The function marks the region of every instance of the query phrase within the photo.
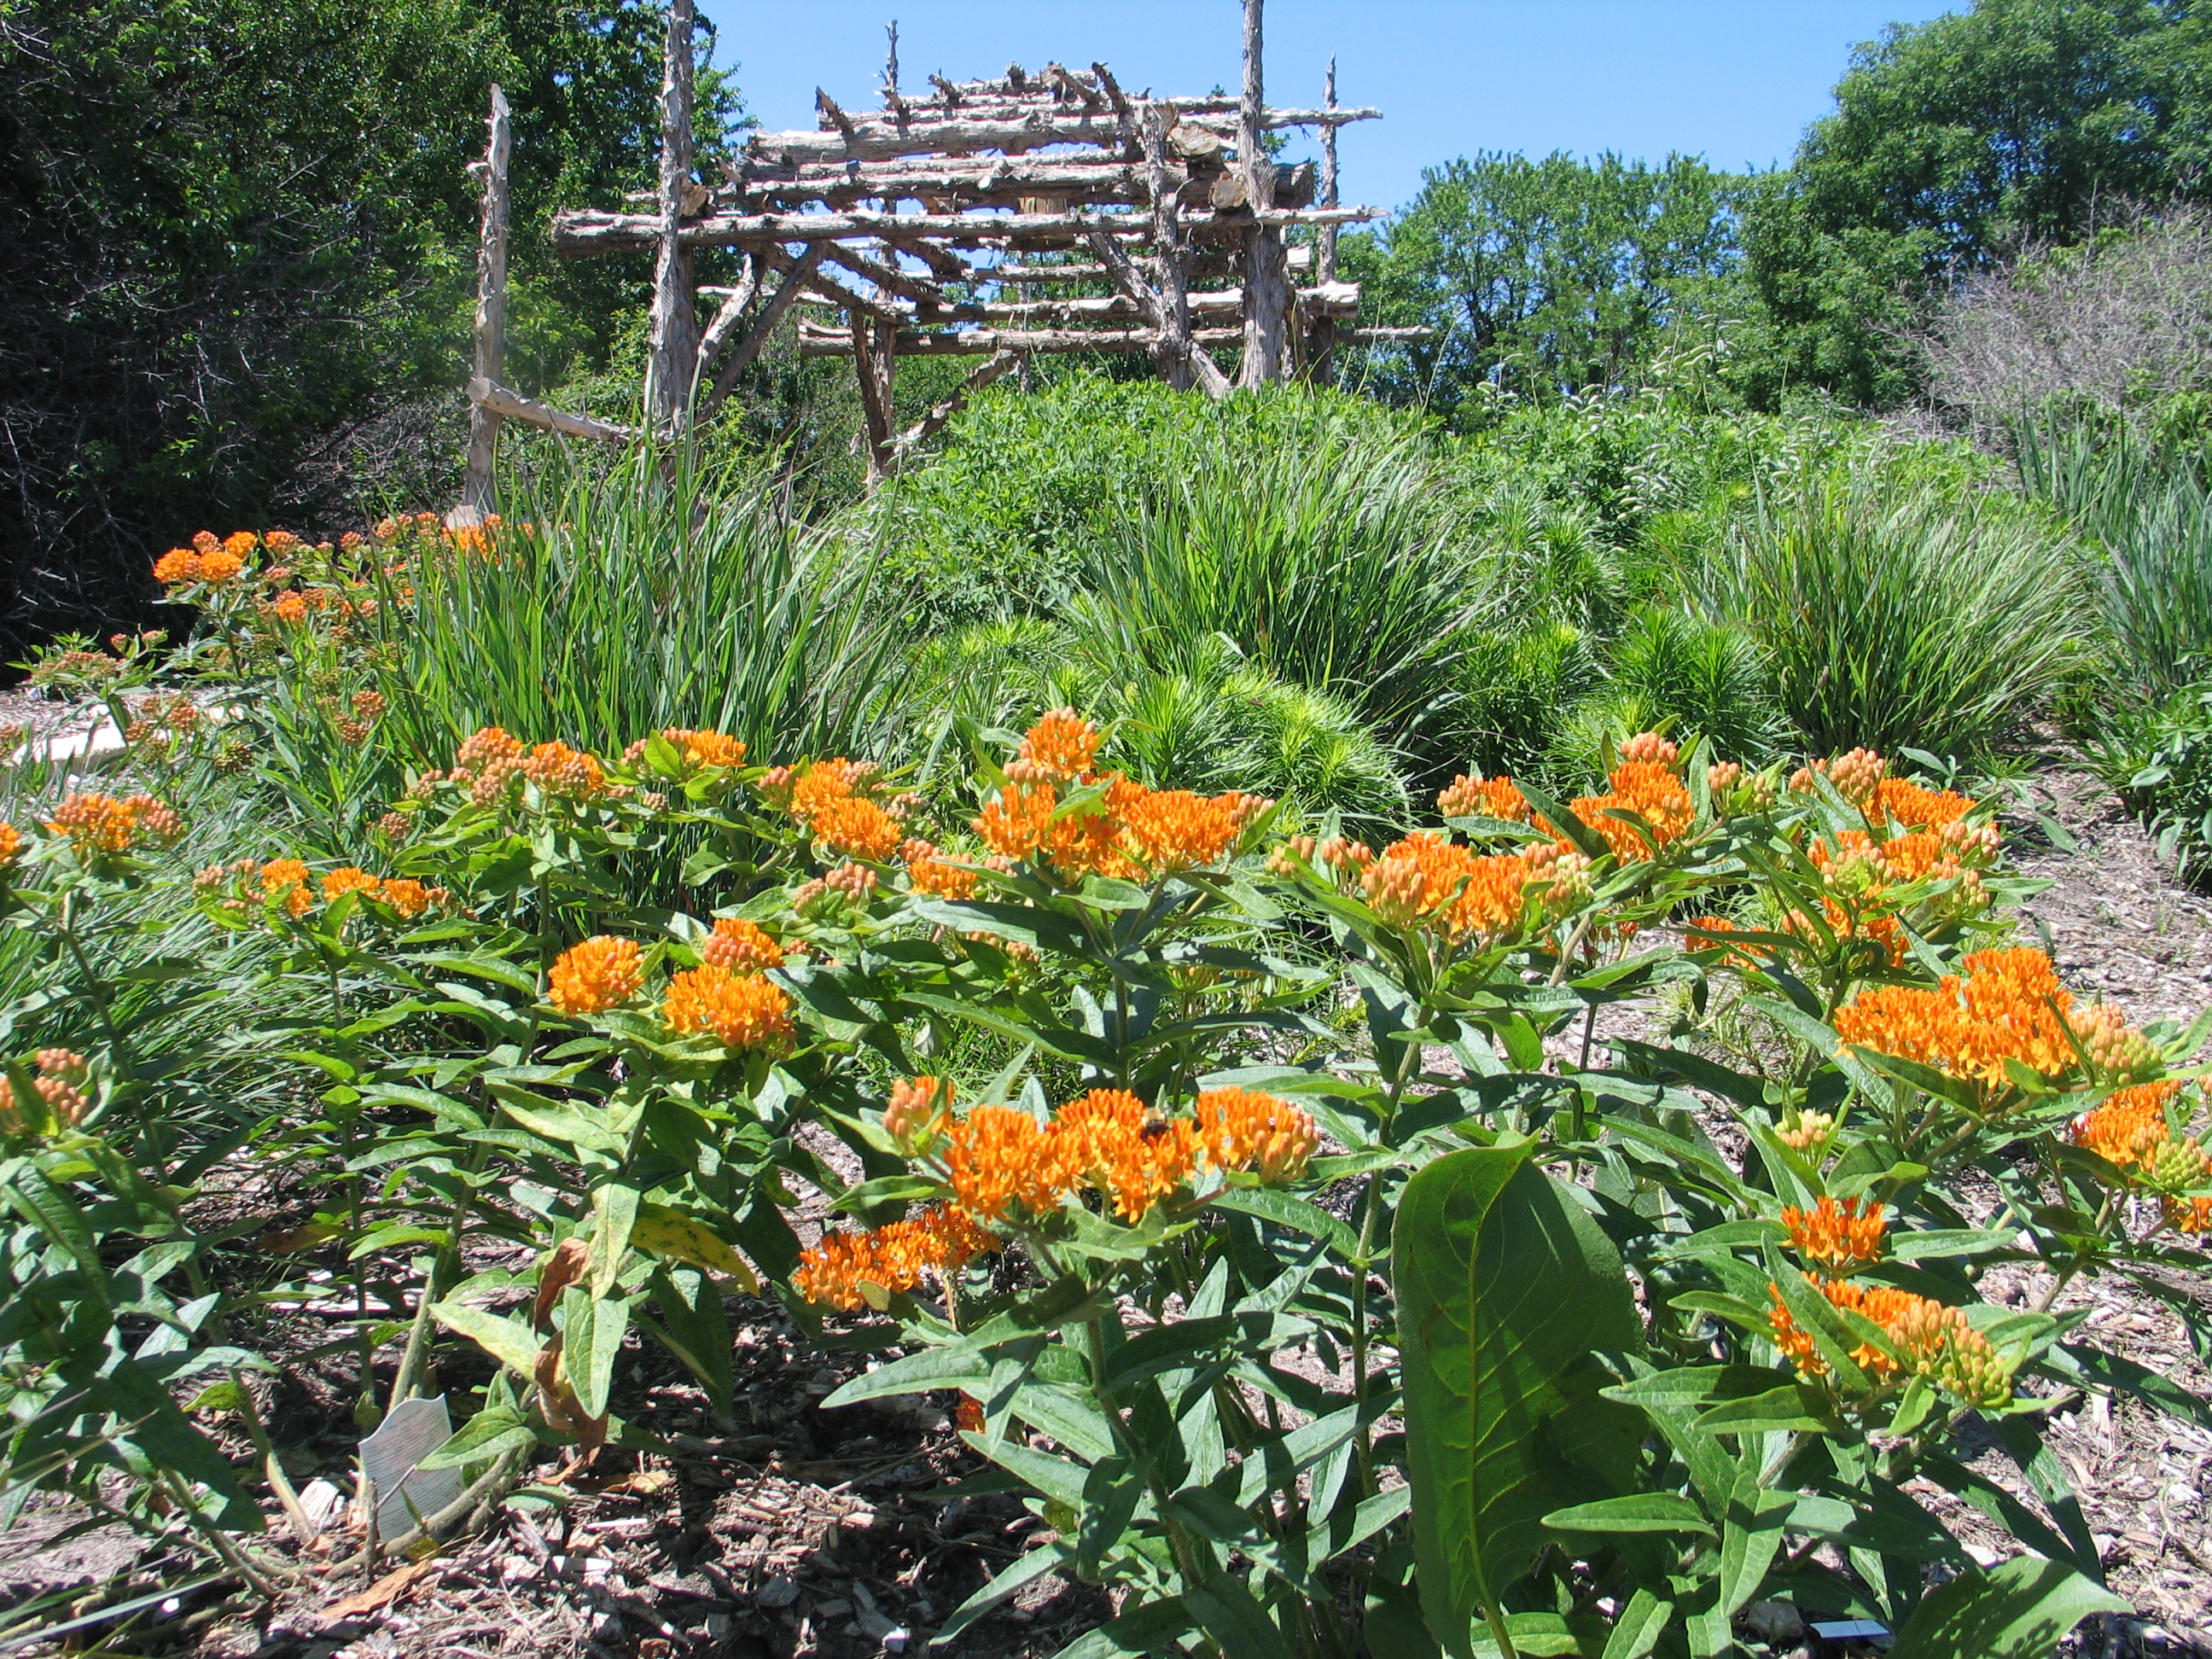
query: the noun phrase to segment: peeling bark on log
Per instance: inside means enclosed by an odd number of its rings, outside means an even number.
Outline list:
[[[1238,379],[1240,386],[1255,387],[1283,379],[1285,367],[1285,328],[1289,295],[1286,263],[1280,234],[1256,213],[1245,240],[1244,350]],[[1264,150],[1263,0],[1244,0],[1243,90],[1238,129],[1238,164],[1245,181],[1247,204],[1273,202],[1274,170]]]
[[[893,343],[898,356],[951,356],[990,355],[1000,350],[1042,353],[1151,351],[1158,343],[1158,331],[1149,328],[1125,330],[1094,329],[1022,331],[981,328],[940,332],[901,330]],[[853,349],[848,331],[802,325],[799,339],[802,357],[849,357]],[[1432,337],[1433,330],[1419,327],[1343,328],[1338,335],[1340,341],[1362,343],[1420,341]],[[1238,328],[1221,327],[1194,330],[1194,345],[1206,350],[1239,345],[1243,337]]]
[[[818,214],[711,215],[681,225],[679,237],[685,246],[744,246],[862,239],[886,240],[898,245],[925,238],[941,243],[983,245],[1029,239],[1066,239],[1102,230],[1119,236],[1144,236],[1147,228],[1146,216],[1080,212],[1048,215],[974,213],[927,216],[846,212]],[[553,234],[556,251],[570,256],[657,246],[662,226],[657,216],[615,214],[587,210],[566,210],[556,216]],[[1294,226],[1362,222],[1382,216],[1382,210],[1358,206],[1334,209],[1273,209],[1256,215],[1224,217],[1206,214],[1191,216],[1183,222],[1192,235],[1225,239],[1247,237],[1255,227],[1275,230]]]
[[[691,139],[694,99],[694,0],[671,0],[665,33],[659,173],[660,210],[655,227],[656,259],[645,394],[647,425],[658,436],[672,436],[687,424],[699,350],[691,255],[681,232],[687,186],[693,185]]]
[[[912,155],[963,155],[993,150],[1015,154],[1056,144],[1087,144],[1111,151],[1127,145],[1119,113],[1109,109],[1074,111],[1045,103],[1011,118],[994,118],[967,107],[937,119],[929,106],[909,105],[907,123],[848,116],[851,130],[758,133],[746,143],[749,156],[792,161],[878,161]],[[1260,118],[1261,130],[1333,125],[1380,117],[1376,109],[1267,109]],[[1237,117],[1212,112],[1218,106],[1208,101],[1206,109],[1182,113],[1182,122],[1225,136],[1237,129]]]
[[[866,423],[866,488],[872,492],[893,465],[892,398],[896,349],[895,328],[855,313],[851,317],[848,339],[854,361]]]
[[[701,287],[696,292],[711,295],[719,293],[720,301],[715,315],[702,333],[694,373],[694,392],[743,322],[745,314],[758,295],[761,279],[767,260],[750,254],[744,256],[744,276],[738,287],[720,291]]]
[[[745,369],[756,360],[775,329],[802,293],[828,252],[828,244],[811,244],[785,273],[783,282],[732,350],[699,407],[702,419],[719,407]]]
[[[472,404],[489,410],[495,415],[517,420],[566,435],[617,443],[629,443],[639,436],[635,430],[587,416],[562,411],[479,376],[471,377],[467,390]]]
[[[486,156],[483,165],[485,196],[480,231],[478,297],[474,325],[474,374],[489,385],[495,385],[503,373],[504,335],[507,305],[507,249],[510,202],[508,178],[513,136],[512,112],[501,86],[491,87]],[[471,400],[462,502],[483,516],[492,507],[493,471],[501,416],[484,404]]]

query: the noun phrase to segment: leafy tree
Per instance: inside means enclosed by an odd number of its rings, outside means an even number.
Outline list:
[[[0,337],[0,538],[12,551],[0,580],[0,662],[45,630],[123,622],[149,595],[149,554],[197,530],[275,521],[308,530],[385,488],[416,494],[447,465],[472,287],[477,199],[465,168],[481,151],[489,83],[506,83],[516,106],[516,356],[525,379],[549,377],[606,349],[614,311],[639,275],[622,264],[556,273],[538,230],[550,205],[644,181],[651,167],[661,47],[658,11],[617,0],[0,0],[0,308],[11,325]],[[732,92],[709,76],[702,123],[713,138],[734,115]]]
[[[1767,179],[1745,199],[1746,272],[1758,317],[1742,355],[1744,384],[1758,399],[1771,403],[1792,386],[1819,386],[1864,405],[1893,403],[1912,388],[1905,331],[1947,282],[2023,243],[2076,241],[2122,203],[2202,195],[2212,149],[2212,21],[2185,0],[1979,0],[1969,9],[1915,25],[1893,25],[1879,40],[1860,46],[1836,91],[1836,112],[1810,126],[1788,175]]]
[[[1607,154],[1587,162],[1559,152],[1536,161],[1519,155],[1485,153],[1428,170],[1417,199],[1383,231],[1345,239],[1342,257],[1347,273],[1368,283],[1376,315],[1391,324],[1425,324],[1437,331],[1431,342],[1376,356],[1368,372],[1388,390],[1458,411],[1485,386],[1531,396],[1553,396],[1632,380],[1662,334],[1674,324],[1701,314],[1735,260],[1732,209],[1739,182],[1696,159],[1673,155],[1657,167]]]

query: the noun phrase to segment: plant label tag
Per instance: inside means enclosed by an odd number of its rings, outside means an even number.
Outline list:
[[[454,1468],[418,1472],[416,1465],[452,1436],[449,1415],[444,1396],[410,1399],[393,1408],[376,1431],[360,1443],[362,1468],[374,1486],[377,1536],[393,1539],[415,1528],[416,1513],[426,1521],[459,1498],[464,1489],[461,1469]]]
[[[1890,1637],[1891,1632],[1885,1626],[1870,1620],[1850,1620],[1836,1621],[1814,1622],[1810,1627],[1816,1635],[1826,1641],[1881,1639]]]

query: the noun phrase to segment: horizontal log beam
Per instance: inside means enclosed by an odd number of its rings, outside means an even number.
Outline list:
[[[1105,150],[1127,149],[1133,141],[1133,123],[1108,106],[1088,110],[1043,105],[1015,118],[990,119],[963,108],[940,119],[921,118],[927,106],[909,105],[910,119],[902,124],[881,116],[850,117],[850,128],[811,131],[796,131],[756,134],[745,145],[747,157],[789,164],[808,161],[877,161],[922,155],[954,155],[991,150],[1013,155],[1058,144],[1088,144]],[[1335,126],[1381,117],[1377,108],[1267,110],[1260,125],[1268,130],[1314,125]],[[1186,111],[1182,118],[1218,134],[1236,127],[1235,105],[1218,112],[1218,100],[1191,100],[1206,106]]]
[[[1079,237],[1102,230],[1141,238],[1149,232],[1149,221],[1138,216],[1078,212],[902,215],[855,211],[817,214],[713,214],[682,225],[679,241],[690,246],[741,246],[926,237],[940,241],[984,243],[1018,239]],[[656,245],[661,222],[657,216],[568,209],[556,215],[552,237],[556,252],[571,255],[644,249]],[[1193,213],[1182,221],[1191,236],[1243,236],[1255,225],[1279,228],[1364,222],[1383,216],[1380,209],[1358,206],[1328,209],[1275,209],[1231,216]]]
[[[980,328],[945,333],[900,330],[895,337],[894,350],[900,356],[989,356],[1003,351],[1046,353],[1150,351],[1158,340],[1157,331],[1149,328],[1129,329],[1002,330]],[[850,333],[802,325],[799,339],[801,357],[851,356]],[[1434,331],[1425,328],[1340,328],[1336,337],[1340,343],[1375,343],[1426,339]],[[1243,338],[1241,328],[1218,327],[1192,331],[1193,343],[1206,349],[1237,347]]]
[[[566,412],[522,395],[480,375],[471,378],[466,390],[471,401],[491,412],[566,435],[624,444],[634,441],[639,434],[634,429],[599,420],[594,417]]]
[[[930,309],[877,300],[866,307],[871,315],[883,317],[896,308],[903,320],[1028,324],[1073,323],[1141,317],[1138,304],[1125,294],[1109,296],[990,302],[945,302],[941,319],[927,314]],[[1312,321],[1325,318],[1347,321],[1356,319],[1360,299],[1358,284],[1337,283],[1301,290],[1297,296],[1301,315]],[[1217,320],[1242,320],[1243,294],[1239,289],[1189,293],[1188,306],[1194,318]],[[824,288],[818,288],[818,304],[842,304]]]
[[[1111,283],[1114,276],[1104,264],[1079,263],[1045,265],[1001,263],[973,267],[971,280],[977,283],[994,283],[1005,286],[1087,282]],[[1199,252],[1189,261],[1190,276],[1227,274],[1231,262],[1223,252]],[[1315,250],[1303,246],[1286,249],[1287,263],[1293,271],[1311,269]]]

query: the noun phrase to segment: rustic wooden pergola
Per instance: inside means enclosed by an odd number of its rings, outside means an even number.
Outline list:
[[[795,307],[803,356],[851,359],[860,384],[872,485],[950,421],[969,397],[1036,352],[1144,352],[1169,384],[1214,395],[1323,370],[1338,343],[1416,337],[1425,331],[1360,327],[1360,289],[1336,273],[1337,228],[1380,216],[1337,201],[1337,129],[1381,112],[1338,105],[1333,63],[1320,108],[1269,107],[1262,83],[1262,0],[1245,0],[1242,97],[1161,98],[1126,93],[1103,63],[955,82],[933,74],[929,95],[908,97],[900,86],[895,23],[880,109],[850,112],[817,89],[817,130],[753,134],[716,185],[696,177],[692,151],[694,0],[671,0],[665,38],[659,183],[648,211],[565,210],[556,216],[553,245],[564,256],[653,250],[656,260],[644,405],[650,434],[670,439],[714,412]],[[495,88],[486,161],[476,365],[465,510],[488,505],[497,422],[514,418],[571,435],[629,442],[639,433],[525,398],[501,385],[509,127],[505,100]],[[893,428],[891,390],[899,356],[982,357],[960,389],[903,433]],[[1293,126],[1321,129],[1322,166],[1273,164],[1262,135]],[[700,246],[738,249],[742,275],[733,287],[700,288],[692,259]],[[1242,349],[1234,381],[1212,354]],[[1076,283],[1112,289],[1100,297],[1062,297]],[[1311,245],[1289,247],[1285,231],[1312,228]],[[702,328],[696,301],[715,302]]]

